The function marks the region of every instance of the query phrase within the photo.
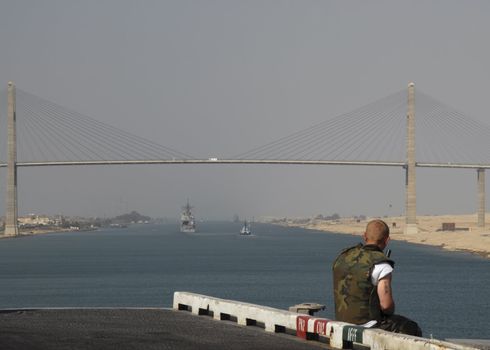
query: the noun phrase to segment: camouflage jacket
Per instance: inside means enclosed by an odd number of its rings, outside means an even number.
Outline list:
[[[335,313],[336,320],[357,324],[362,324],[372,320],[381,320],[380,303],[376,288],[371,281],[371,272],[375,265],[384,262],[386,262],[394,266],[394,262],[388,259],[380,249],[374,245],[364,245],[360,244],[343,250],[336,259],[333,265],[333,281],[334,291]]]

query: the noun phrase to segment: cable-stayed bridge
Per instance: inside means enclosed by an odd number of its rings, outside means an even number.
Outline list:
[[[478,226],[484,226],[485,204],[485,187],[484,170],[490,167],[490,127],[472,119],[420,91],[415,92],[414,84],[409,84],[408,91],[404,89],[353,111],[324,121],[318,124],[245,152],[220,158],[196,157],[169,147],[161,145],[68,109],[22,90],[9,83],[6,93],[0,93],[0,132],[8,134],[7,143],[0,147],[0,167],[7,167],[7,192],[6,235],[17,235],[17,167],[48,166],[145,164],[292,164],[382,166],[402,167],[406,169],[406,232],[416,232],[415,209],[415,167],[468,168],[477,170],[478,192]]]

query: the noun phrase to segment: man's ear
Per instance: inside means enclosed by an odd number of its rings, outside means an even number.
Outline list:
[[[366,232],[364,232],[363,237],[364,242],[366,243],[367,241],[367,237]]]

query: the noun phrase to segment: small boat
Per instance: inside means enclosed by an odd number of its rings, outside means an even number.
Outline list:
[[[244,224],[240,231],[240,235],[251,235],[251,231],[250,226],[247,221],[244,221]]]

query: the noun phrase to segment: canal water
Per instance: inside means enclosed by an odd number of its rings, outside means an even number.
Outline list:
[[[315,302],[323,304],[328,308],[319,316],[333,318],[332,280],[331,267],[333,260],[342,248],[360,242],[358,237],[261,224],[253,224],[253,236],[239,236],[240,224],[221,222],[199,223],[199,232],[192,234],[179,233],[177,224],[135,225],[125,228],[83,232],[57,233],[0,240],[0,308],[53,307],[172,307],[173,291],[187,291],[285,309],[300,302]],[[490,260],[466,253],[447,252],[438,248],[391,241],[392,257],[396,262],[393,284],[397,312],[417,321],[424,331],[424,336],[438,338],[490,338]]]

